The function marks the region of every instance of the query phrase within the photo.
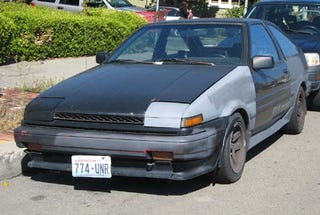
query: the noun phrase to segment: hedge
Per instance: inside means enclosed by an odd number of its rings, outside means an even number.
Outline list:
[[[64,57],[70,57],[94,55],[98,51],[105,50],[103,51],[111,52],[134,31],[146,23],[146,21],[138,15],[132,12],[128,12],[112,10],[101,8],[86,9],[81,13],[72,13],[39,6],[33,7],[25,4],[5,3],[0,3],[0,34],[1,38],[0,43],[0,64],[5,63],[13,59],[17,61],[27,60],[25,61]]]
[[[4,16],[0,13],[0,64],[7,62],[9,59],[10,61],[10,54],[11,56],[10,47],[7,45],[11,44],[12,41],[16,34],[16,26],[12,20]]]

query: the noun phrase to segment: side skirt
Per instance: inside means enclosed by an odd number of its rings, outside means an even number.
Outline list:
[[[258,133],[253,136],[251,136],[249,144],[248,150],[252,148],[261,142],[265,139],[269,137],[278,131],[290,121],[291,116],[293,112],[293,107],[291,107],[288,111],[283,117],[283,118],[278,121],[267,129],[262,131],[263,132]]]

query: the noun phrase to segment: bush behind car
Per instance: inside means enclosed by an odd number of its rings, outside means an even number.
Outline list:
[[[93,55],[98,51],[104,50],[110,52],[134,31],[146,23],[143,18],[136,14],[131,12],[116,11],[104,9],[87,9],[83,12],[79,14],[56,10],[44,7],[32,7],[26,4],[4,3],[0,3],[0,32],[1,38],[0,43],[1,47],[0,60],[0,64],[6,63],[10,60],[23,61],[37,60],[49,58],[64,57],[71,57]]]

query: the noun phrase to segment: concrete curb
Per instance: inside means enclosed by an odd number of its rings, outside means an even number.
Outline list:
[[[25,154],[23,149],[17,147],[14,142],[10,142],[8,143],[1,143],[0,146],[1,150],[0,155],[0,181],[3,180],[11,178],[20,174],[21,174],[21,161]]]

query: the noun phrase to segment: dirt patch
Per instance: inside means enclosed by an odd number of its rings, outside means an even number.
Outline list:
[[[6,89],[0,89],[0,103],[1,105],[5,105],[9,108],[12,108],[21,107],[21,104],[26,104],[24,103],[28,102],[34,98],[38,95],[40,95],[37,93],[25,92],[18,88],[10,88]]]
[[[35,93],[25,92],[18,88],[9,88],[7,89],[0,89],[0,135],[6,136],[11,135],[12,135],[12,129],[18,126],[19,126],[20,123],[23,116],[24,109],[27,104],[34,98],[39,94]]]
[[[11,130],[3,130],[1,131],[0,132],[0,144],[3,143],[12,142],[14,138],[13,135],[13,131]]]

